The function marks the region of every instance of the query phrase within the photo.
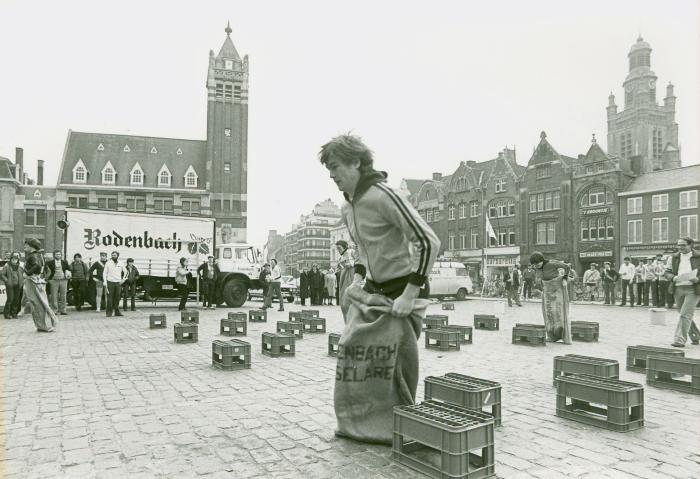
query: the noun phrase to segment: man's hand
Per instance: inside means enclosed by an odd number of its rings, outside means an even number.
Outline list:
[[[108,293],[108,291],[107,282],[104,282],[103,284],[103,288],[106,296]]]
[[[403,293],[397,298],[394,301],[392,309],[392,314],[397,317],[407,317],[412,312],[415,305],[415,300],[417,297],[420,290],[420,287],[410,283],[406,285]]]

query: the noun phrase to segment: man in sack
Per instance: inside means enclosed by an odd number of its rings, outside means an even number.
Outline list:
[[[341,134],[322,147],[318,157],[347,201],[342,205],[341,216],[354,243],[359,246],[359,260],[355,263],[353,281],[345,293],[349,307],[344,315],[346,324],[340,340],[335,380],[334,404],[337,421],[336,434],[361,441],[391,444],[393,435],[393,406],[414,404],[419,372],[417,341],[428,301],[419,299],[439,250],[440,242],[435,234],[409,202],[386,185],[387,174],[374,170],[372,153],[359,137]]]
[[[50,286],[50,302],[54,312],[62,315],[66,315],[66,303],[68,282],[71,278],[70,266],[66,260],[62,259],[62,253],[56,249],[53,254],[54,260],[47,263],[48,272],[47,279]]]

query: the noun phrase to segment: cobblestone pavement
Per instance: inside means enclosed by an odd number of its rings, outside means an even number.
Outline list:
[[[93,312],[73,313],[63,318],[54,334],[37,333],[28,317],[0,322],[2,341],[2,397],[4,454],[0,476],[8,478],[112,478],[191,477],[223,478],[294,477],[403,478],[424,477],[392,462],[390,448],[360,444],[335,438],[332,396],[335,360],[327,356],[327,335],[308,335],[297,343],[296,358],[274,359],[261,355],[260,336],[262,331],[274,331],[276,320],[287,319],[287,313],[271,312],[267,323],[249,323],[248,339],[252,345],[252,370],[222,371],[211,368],[211,342],[218,337],[219,319],[232,310],[201,311],[198,344],[174,344],[172,326],[179,318],[173,307],[145,308],[121,318],[106,318]],[[420,339],[421,373],[418,400],[423,398],[422,377],[456,371],[502,383],[503,425],[496,429],[496,471],[499,477],[676,478],[700,477],[700,401],[697,396],[645,386],[645,428],[628,433],[615,433],[555,417],[555,391],[552,385],[552,356],[573,353],[616,359],[621,363],[621,379],[644,384],[643,374],[625,371],[626,345],[638,344],[669,346],[677,315],[672,313],[666,326],[651,325],[647,309],[573,305],[572,319],[599,321],[601,338],[598,343],[551,344],[538,348],[510,344],[511,328],[515,322],[541,322],[540,304],[528,303],[522,308],[505,308],[500,331],[474,331],[474,343],[449,354],[425,349]],[[473,313],[493,313],[495,302],[476,300],[457,303],[456,311],[449,311],[450,323],[471,325]],[[328,320],[329,332],[342,332],[342,318],[338,307],[318,307]],[[167,312],[168,329],[148,329],[149,313]],[[686,357],[700,357],[700,346],[686,346]],[[429,313],[442,313],[439,305],[431,305]]]

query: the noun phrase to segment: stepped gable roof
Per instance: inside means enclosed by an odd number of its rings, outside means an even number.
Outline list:
[[[559,154],[553,146],[548,142],[546,133],[543,130],[540,135],[540,141],[534,151],[528,162],[528,166],[540,163],[545,163],[554,160],[560,160],[564,166],[568,168],[574,165],[577,160],[575,158]]]
[[[684,167],[670,169],[651,172],[637,176],[622,194],[627,194],[644,191],[659,191],[684,188],[689,187],[700,187],[700,165],[693,165]]]
[[[157,187],[157,175],[164,163],[172,175],[171,188],[184,188],[184,176],[189,166],[193,167],[200,180],[199,188],[203,188],[206,166],[206,141],[116,134],[75,132],[69,131],[59,178],[59,184],[73,184],[73,168],[80,159],[89,171],[86,185],[101,185],[101,172],[109,160],[117,173],[115,185],[130,186],[129,174],[137,161],[145,174],[144,187],[153,188]]]

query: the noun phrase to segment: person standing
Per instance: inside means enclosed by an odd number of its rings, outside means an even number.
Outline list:
[[[509,271],[504,272],[504,280],[508,302],[509,307],[512,307],[512,301],[515,301],[518,306],[522,307],[519,297],[520,277],[520,273],[516,265],[512,265]]]
[[[10,255],[10,259],[0,272],[0,281],[5,284],[6,300],[3,310],[3,314],[6,319],[17,318],[20,310],[20,304],[22,286],[24,278],[24,270],[19,262],[20,257],[18,253],[14,252]]]
[[[662,308],[666,306],[666,297],[668,289],[668,282],[665,277],[666,271],[666,262],[660,254],[655,257],[653,270],[656,277],[656,294],[654,302],[654,306]]]
[[[343,294],[349,285],[352,283],[354,275],[354,265],[357,258],[355,250],[349,247],[348,243],[344,240],[338,240],[335,245],[340,256],[337,267],[339,268],[340,277],[338,280],[338,303],[341,307],[344,317],[347,311],[347,307],[341,303]]]
[[[671,346],[680,348],[685,347],[689,334],[693,344],[698,344],[700,339],[700,332],[693,319],[697,303],[700,298],[700,252],[693,250],[694,239],[687,237],[682,237],[677,240],[678,252],[671,257],[671,262],[666,275],[667,279],[671,284],[675,298],[675,303],[678,307],[680,315],[673,342]]]
[[[576,300],[576,284],[578,280],[578,276],[577,273],[573,267],[572,263],[564,263],[569,269],[567,284],[568,288],[569,297],[569,301]]]
[[[307,305],[305,303],[307,297],[309,297],[309,272],[307,267],[304,267],[301,272],[299,278],[299,290],[301,305],[303,306]]]
[[[591,262],[590,269],[585,272],[583,278],[583,282],[586,288],[586,293],[587,297],[589,297],[591,301],[598,301],[598,283],[600,280],[600,274],[597,268],[597,264]]]
[[[207,256],[207,262],[200,265],[197,271],[202,289],[204,299],[203,306],[206,309],[216,309],[215,290],[216,281],[218,280],[220,272],[218,265],[215,265],[214,256]]]
[[[336,295],[336,289],[337,285],[335,271],[331,268],[325,276],[325,289],[327,294],[326,298],[328,302],[327,305],[333,305],[333,299]]]
[[[657,276],[655,270],[654,257],[644,259],[645,288],[646,292],[644,303],[645,306],[655,306],[657,301]]]
[[[548,260],[539,252],[534,252],[529,259],[536,269],[540,270],[543,288],[542,299],[542,312],[549,342],[554,342],[561,340],[566,344],[571,344],[571,327],[569,313],[568,281],[571,274],[569,266],[565,263],[554,260]]]
[[[615,295],[615,286],[618,279],[619,275],[615,270],[611,268],[610,262],[604,262],[604,265],[602,277],[602,281],[604,293],[604,305],[615,305],[616,298]]]
[[[103,280],[104,267],[108,260],[106,252],[100,252],[100,260],[91,264],[88,273],[90,280],[94,282],[96,294],[96,312],[100,312],[102,303],[104,279]]]
[[[268,290],[263,307],[263,309],[269,308],[272,306],[273,296],[277,296],[279,299],[279,311],[284,311],[284,299],[281,290],[281,270],[278,265],[277,260],[273,258],[271,262],[270,281]]]
[[[186,303],[189,295],[188,280],[189,271],[187,267],[187,258],[181,256],[179,263],[179,265],[176,270],[175,283],[178,291],[179,299],[178,311],[182,311],[186,309]]]
[[[58,322],[56,316],[49,303],[46,293],[46,281],[41,277],[46,267],[45,261],[43,255],[43,250],[38,240],[34,239],[27,239],[24,244],[25,260],[24,301],[28,306],[31,311],[33,320],[38,331],[43,332],[53,332]]]
[[[635,266],[630,261],[630,257],[624,257],[624,263],[620,266],[619,273],[622,280],[622,300],[620,306],[621,307],[626,305],[627,294],[629,293],[630,301],[630,307],[634,307],[634,294]]]
[[[643,305],[644,297],[648,296],[648,292],[646,282],[646,259],[643,258],[638,260],[638,264],[635,268],[635,275],[634,282],[636,287],[637,299],[637,306]],[[647,294],[645,296],[645,290]]]
[[[76,311],[81,311],[84,301],[83,297],[87,286],[88,272],[88,266],[82,261],[82,257],[80,253],[74,254],[74,259],[70,266],[71,276],[71,284],[73,295],[73,301]]]
[[[259,279],[261,285],[262,293],[263,305],[264,305],[268,293],[270,280],[270,267],[269,263],[265,263],[260,270]]]
[[[536,277],[536,273],[532,265],[533,264],[529,264],[523,275],[524,284],[523,289],[523,299],[531,299],[532,295],[532,291]]]
[[[103,284],[106,291],[106,316],[110,318],[113,314],[116,316],[123,316],[119,308],[120,302],[122,295],[122,285],[125,280],[126,274],[124,266],[118,260],[120,254],[116,251],[111,252],[111,260],[105,264],[103,272]]]
[[[140,276],[138,269],[135,266],[133,258],[128,258],[126,264],[124,281],[123,286],[123,310],[127,311],[127,304],[129,297],[131,300],[131,311],[136,311],[135,304],[136,288],[137,282]]]
[[[71,277],[70,266],[66,260],[62,259],[62,253],[56,249],[53,254],[53,260],[47,263],[48,272],[47,279],[49,286],[50,302],[54,312],[62,315],[66,315],[67,284]]]
[[[323,288],[323,278],[316,264],[313,264],[311,270],[309,274],[309,286],[311,299],[310,300],[311,305],[320,305],[321,292]]]

